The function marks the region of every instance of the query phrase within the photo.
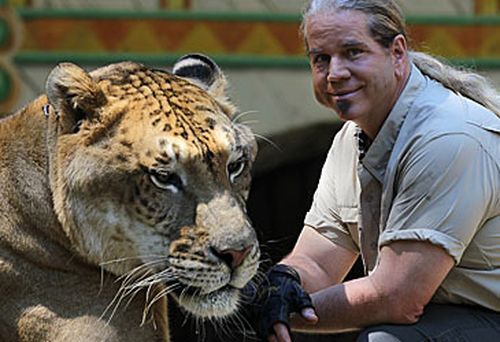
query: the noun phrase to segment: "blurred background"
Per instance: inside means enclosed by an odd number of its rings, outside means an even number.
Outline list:
[[[301,229],[303,217],[310,204],[324,157],[334,135],[341,125],[333,113],[323,109],[313,99],[308,66],[299,32],[300,16],[305,0],[0,0],[0,117],[11,113],[44,92],[45,78],[57,62],[70,61],[90,69],[115,61],[132,60],[156,67],[169,68],[178,57],[188,52],[201,52],[212,56],[226,73],[231,84],[230,95],[244,115],[243,120],[259,135],[259,155],[255,166],[253,186],[249,201],[249,213],[258,232],[268,264],[276,261],[290,251]],[[500,90],[500,0],[399,0],[406,15],[413,48],[445,57],[453,64],[471,68],[490,78],[495,86]],[[209,326],[202,335],[180,312],[176,312],[177,341],[240,341],[244,338],[237,332],[215,334]],[[357,267],[349,277],[360,275]]]

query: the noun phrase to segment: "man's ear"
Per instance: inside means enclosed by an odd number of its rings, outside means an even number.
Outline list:
[[[393,40],[391,46],[391,52],[393,56],[397,59],[403,58],[404,56],[408,54],[408,48],[406,39],[403,34],[398,34]]]
[[[84,120],[93,120],[98,118],[100,109],[107,101],[106,97],[96,82],[91,78],[89,74],[77,65],[70,63],[61,63],[54,68],[50,73],[46,82],[46,91],[49,103],[57,114],[59,118],[60,130],[60,134],[71,133],[78,129],[80,123]]]
[[[188,54],[178,59],[175,64],[172,71],[174,75],[186,78],[206,91],[217,100],[228,116],[232,116],[235,111],[235,107],[229,100],[226,92],[228,85],[227,79],[217,64],[212,59],[205,55],[201,54]]]
[[[398,34],[393,40],[390,49],[392,58],[394,63],[396,74],[398,76],[402,76],[409,63],[408,48],[406,39],[403,34]]]

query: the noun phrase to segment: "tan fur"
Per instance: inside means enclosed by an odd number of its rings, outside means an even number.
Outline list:
[[[217,75],[217,83],[204,87],[162,71],[152,70],[134,63],[120,63],[88,73],[73,64],[58,65],[47,80],[47,96],[42,96],[17,113],[0,121],[0,320],[0,341],[169,341],[166,294],[171,294],[185,310],[198,317],[212,319],[233,314],[241,300],[239,291],[255,274],[258,266],[259,250],[254,231],[247,218],[244,207],[250,181],[250,168],[256,152],[254,138],[247,129],[231,121],[234,109],[221,90],[223,75]],[[235,264],[228,250],[243,258]]]

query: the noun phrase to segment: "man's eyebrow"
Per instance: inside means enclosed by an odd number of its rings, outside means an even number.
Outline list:
[[[353,48],[357,47],[358,48],[363,48],[367,46],[368,45],[364,42],[357,40],[352,39],[354,40],[347,40],[341,43],[340,47],[344,49]],[[306,51],[307,56],[314,55],[315,55],[323,53],[323,49],[319,48],[311,48]]]
[[[307,55],[319,54],[323,52],[323,50],[319,48],[311,48],[313,49],[309,49],[306,51]]]
[[[344,43],[343,41],[341,45],[343,48],[360,47],[365,47],[366,45],[364,42],[356,40],[347,40]]]

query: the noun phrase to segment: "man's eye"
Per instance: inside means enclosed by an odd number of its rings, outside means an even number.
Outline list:
[[[322,54],[314,56],[313,61],[314,64],[325,64],[329,63],[330,59],[331,58],[327,55],[325,54]]]
[[[346,53],[347,55],[350,59],[358,57],[363,51],[361,49],[355,48],[350,48],[352,49],[348,49]]]

